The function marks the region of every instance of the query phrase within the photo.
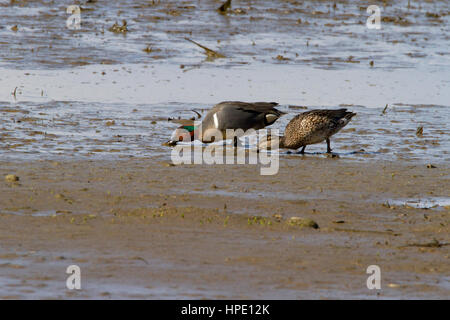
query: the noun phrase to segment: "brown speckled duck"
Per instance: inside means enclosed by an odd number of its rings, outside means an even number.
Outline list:
[[[349,112],[346,109],[330,110],[322,109],[306,111],[294,117],[287,125],[283,136],[279,138],[279,148],[296,149],[302,148],[300,153],[304,153],[305,149],[307,145],[319,143],[326,140],[327,146],[327,153],[331,153],[332,150],[330,146],[330,137],[335,134],[348,124],[352,118],[357,113]],[[266,148],[273,145],[269,135],[267,140],[261,142],[259,146],[261,148]]]

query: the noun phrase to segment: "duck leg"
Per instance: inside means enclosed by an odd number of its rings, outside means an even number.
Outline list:
[[[304,154],[305,152],[305,150],[306,146],[302,146],[304,147],[301,149],[302,150],[297,153],[299,154]]]
[[[332,150],[330,146],[330,139],[328,138],[326,139],[327,147],[327,153],[331,153]]]

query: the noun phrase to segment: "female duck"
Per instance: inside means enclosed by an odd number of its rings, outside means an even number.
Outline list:
[[[352,118],[357,113],[347,112],[347,109],[330,110],[320,109],[302,113],[294,117],[287,125],[283,136],[279,138],[279,148],[296,149],[302,148],[300,152],[303,154],[307,145],[315,144],[324,141],[327,143],[327,153],[331,153],[330,137],[335,134],[348,124]],[[269,147],[273,147],[273,141],[269,136],[266,140],[261,142],[259,147],[263,149]]]

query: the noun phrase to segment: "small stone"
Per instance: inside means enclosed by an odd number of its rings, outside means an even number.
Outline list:
[[[113,26],[108,29],[110,31],[116,33],[124,33],[128,32],[127,23],[127,21],[125,20],[123,20],[122,25],[121,27],[117,22],[113,24]]]
[[[286,61],[291,59],[284,57],[283,55],[279,55],[275,58],[280,61]]]
[[[237,8],[233,10],[233,13],[236,14],[246,14],[246,11],[244,9],[240,8]]]
[[[147,53],[151,53],[152,51],[152,49],[150,45],[149,45],[144,49],[142,50]]]
[[[327,158],[331,158],[334,159],[332,158],[337,159],[341,157],[337,154],[329,153],[327,153]]]
[[[283,216],[280,214],[274,214],[272,215],[276,220],[276,221],[280,222],[282,220]]]
[[[5,180],[8,182],[15,182],[19,181],[19,177],[13,174],[9,174],[5,176]]]
[[[319,225],[313,220],[308,218],[292,217],[289,219],[289,223],[295,225],[302,227],[308,227],[316,229],[320,228],[319,227]]]

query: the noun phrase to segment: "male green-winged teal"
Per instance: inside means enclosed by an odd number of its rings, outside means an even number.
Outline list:
[[[174,145],[179,141],[192,141],[195,136],[204,143],[208,143],[213,142],[215,137],[211,138],[211,132],[218,130],[222,133],[224,139],[226,139],[226,130],[231,129],[235,130],[242,129],[244,132],[250,129],[259,130],[274,123],[284,113],[274,108],[279,104],[274,102],[254,102],[254,103],[235,101],[226,101],[217,104],[211,109],[207,113],[201,123],[201,130],[195,125],[194,120],[174,120],[174,122],[181,124],[172,134],[171,139],[167,144]],[[237,143],[237,136],[233,136],[235,146]]]
[[[330,146],[330,137],[339,131],[350,122],[351,118],[357,114],[352,112],[347,112],[347,109],[330,110],[322,109],[318,109],[305,112],[297,115],[287,124],[284,135],[279,138],[279,148],[296,149],[302,147],[300,153],[304,153],[305,149],[307,145],[319,143],[326,140],[327,146],[327,153],[331,153],[332,150]],[[273,145],[272,139],[269,136],[267,140],[261,142],[259,146],[261,148],[266,148]]]

